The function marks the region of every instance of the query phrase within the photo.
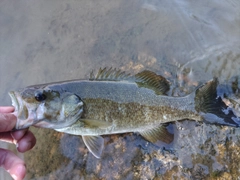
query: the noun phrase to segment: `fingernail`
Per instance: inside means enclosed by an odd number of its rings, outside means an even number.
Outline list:
[[[11,174],[12,178],[15,180],[18,178],[15,174]]]
[[[26,171],[25,173],[26,169],[25,165],[18,165],[15,170],[15,172],[10,175],[12,176],[14,180],[21,179],[23,179],[25,175]]]
[[[30,149],[31,149],[32,145],[32,142],[30,141],[26,141],[28,142],[20,142],[19,146],[17,146],[17,150],[22,153]]]
[[[10,134],[13,139],[13,143],[17,145],[17,141],[14,137],[12,133],[10,133]]]

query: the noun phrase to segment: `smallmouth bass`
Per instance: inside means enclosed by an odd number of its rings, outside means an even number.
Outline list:
[[[104,141],[101,135],[133,132],[137,132],[150,142],[154,143],[160,140],[166,143],[172,142],[174,135],[168,132],[164,123],[187,119],[212,123],[230,126],[239,127],[240,123],[240,119],[234,112],[232,108],[225,104],[218,92],[218,82],[216,78],[200,87],[188,95],[183,97],[171,97],[166,95],[170,88],[168,81],[163,77],[147,70],[141,72],[135,75],[131,75],[116,69],[111,69],[104,68],[99,70],[95,76],[92,72],[89,80],[76,80],[61,82],[37,85],[27,87],[18,91],[13,91],[9,92],[15,111],[14,113],[17,117],[17,124],[15,129],[23,129],[32,126],[55,129],[54,130],[74,135],[81,135],[85,144],[89,150],[95,157],[100,158],[104,145]]]

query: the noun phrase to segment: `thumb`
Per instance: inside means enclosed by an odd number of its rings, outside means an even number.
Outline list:
[[[24,177],[26,173],[26,169],[24,161],[17,156],[15,154],[8,150],[2,149],[0,147],[0,166],[4,168],[7,172],[9,172],[11,176],[12,176],[14,180],[22,180]]]

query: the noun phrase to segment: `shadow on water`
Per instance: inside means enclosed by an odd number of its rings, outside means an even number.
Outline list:
[[[97,1],[55,1],[28,2],[26,7],[25,1],[12,3],[6,0],[2,0],[0,4],[0,98],[1,105],[10,105],[10,98],[6,95],[8,91],[34,84],[88,77],[91,70],[108,66],[119,68],[133,74],[145,69],[151,70],[166,77],[171,82],[172,96],[183,96],[193,91],[199,85],[217,76],[221,83],[230,83],[234,82],[239,85],[233,77],[238,77],[240,68],[240,44],[239,40],[240,24],[239,12],[240,4],[238,0],[224,1],[206,1],[192,2],[187,0],[169,1],[144,0],[140,1],[109,1],[105,0]],[[169,128],[174,134],[174,141],[170,145],[162,144],[157,146],[146,141],[139,135],[132,133],[104,136],[105,146],[101,159],[97,159],[89,153],[80,137],[59,133],[52,130],[31,128],[37,138],[37,144],[34,149],[24,154],[24,158],[28,168],[27,179],[171,179],[235,179],[240,177],[239,169],[240,129],[229,127],[224,127],[184,120],[180,122],[170,123]]]

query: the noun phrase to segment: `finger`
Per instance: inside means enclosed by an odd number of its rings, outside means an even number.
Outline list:
[[[4,132],[0,133],[0,141],[4,141],[9,143],[13,143],[16,144],[16,142],[12,136],[10,132]]]
[[[26,133],[28,131],[28,127],[27,129],[24,129],[11,132],[11,134],[14,140],[15,139],[17,141],[23,138],[23,137]]]
[[[8,150],[2,149],[0,149],[0,166],[4,168],[7,172],[9,172],[13,179],[18,180],[22,180],[24,177],[26,173],[26,169],[24,161],[17,156],[15,154]]]
[[[23,138],[28,130],[29,129],[22,129],[24,130],[19,130],[11,132],[0,132],[0,140],[3,141],[10,143],[18,144],[17,143],[18,141]],[[34,135],[33,138],[35,139]]]
[[[14,111],[14,107],[12,106],[0,106],[0,113],[10,113]]]
[[[6,132],[0,133],[0,140],[3,141],[10,143],[12,143],[16,144],[18,152],[24,152],[29,150],[33,148],[36,143],[36,139],[32,132],[26,129],[23,130],[21,130],[13,132]]]
[[[33,148],[36,143],[36,139],[32,132],[30,131],[26,131],[26,132],[23,137],[19,140],[17,140],[17,149],[18,151],[23,153],[24,152],[29,150]]]
[[[19,130],[11,132],[0,132],[0,140],[3,141],[10,143],[18,144],[17,143],[18,141],[23,138],[28,130],[29,129],[22,129],[24,130]]]
[[[12,115],[14,114],[4,113],[0,113],[0,124],[1,124],[0,128],[0,132],[4,132],[12,130],[15,126],[17,121],[16,116]]]
[[[36,143],[36,139],[32,132],[27,129],[22,129],[24,130],[14,131],[16,132],[11,132],[12,140],[13,143],[17,144],[17,150],[20,152],[24,152],[33,148]]]

